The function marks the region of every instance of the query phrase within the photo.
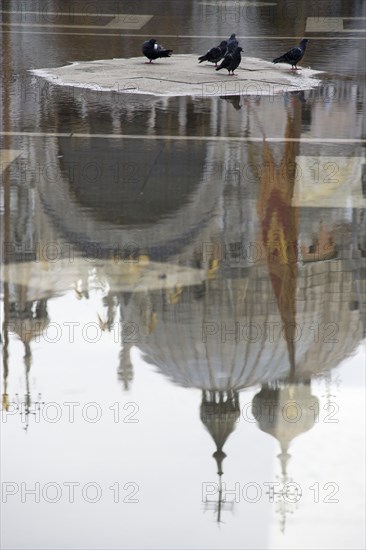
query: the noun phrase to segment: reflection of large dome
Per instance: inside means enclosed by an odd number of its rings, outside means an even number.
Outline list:
[[[145,140],[137,147],[136,140],[122,140],[120,149],[112,139],[99,150],[109,152],[104,154],[90,148],[89,140],[76,139],[69,145],[65,145],[68,140],[57,139],[41,152],[45,155],[39,163],[47,168],[41,172],[37,187],[42,207],[47,213],[59,236],[83,250],[90,246],[97,250],[102,257],[117,251],[121,254],[126,247],[147,254],[154,260],[162,260],[182,252],[186,246],[193,243],[217,214],[217,207],[222,190],[222,180],[208,178],[202,160],[205,156],[200,143],[152,141]],[[137,157],[137,149],[143,157],[140,161]],[[127,171],[124,175],[124,165]]]
[[[192,193],[197,190],[201,174],[194,174],[195,167],[202,165],[202,157],[204,157],[203,142],[186,142],[177,155],[176,147],[173,151],[167,141],[146,141],[138,147],[135,140],[112,141],[106,149],[104,140],[77,140],[71,144],[69,140],[60,141],[59,147],[62,158],[60,165],[65,174],[72,165],[74,172],[70,182],[70,188],[80,205],[87,208],[93,208],[93,214],[95,218],[124,226],[137,226],[141,227],[157,222],[167,216],[172,216],[186,205]]]
[[[266,267],[257,267],[247,271],[247,277],[209,280],[203,290],[196,287],[184,289],[177,300],[169,301],[169,296],[162,292],[151,292],[145,297],[134,297],[127,307],[121,306],[123,320],[137,323],[140,331],[138,346],[143,352],[146,360],[155,365],[167,376],[179,385],[215,391],[235,390],[288,377],[291,367],[287,342],[282,329],[283,325]],[[333,368],[355,351],[363,337],[362,313],[349,298],[357,293],[356,282],[352,283],[352,267],[345,259],[304,265],[299,272],[297,281],[296,314],[297,329],[295,343],[295,376],[303,380]],[[147,305],[155,313],[156,321],[153,331],[147,331],[144,315]]]

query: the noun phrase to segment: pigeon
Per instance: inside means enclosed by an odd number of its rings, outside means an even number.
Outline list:
[[[272,63],[286,63],[291,65],[291,69],[298,70],[297,63],[303,58],[308,40],[309,39],[303,38],[300,42],[298,46],[291,49],[280,57],[274,59]]]
[[[218,71],[224,68],[228,70],[230,76],[234,75],[234,70],[238,67],[241,62],[241,56],[240,52],[244,50],[240,47],[236,47],[234,51],[232,52],[227,52],[224,58],[221,63],[216,69],[216,71]]]
[[[159,58],[170,57],[173,51],[174,50],[166,49],[164,48],[157,43],[157,40],[152,38],[152,39],[145,41],[142,46],[142,53],[148,58],[150,64],[154,60]]]
[[[238,45],[239,44],[235,34],[231,34],[231,35],[227,42],[227,47],[228,51],[233,52]]]
[[[227,50],[227,41],[222,41],[219,46],[211,48],[205,55],[199,57],[199,63],[202,63],[204,61],[208,61],[212,63],[215,63],[216,68],[217,67],[217,63],[223,59]]]

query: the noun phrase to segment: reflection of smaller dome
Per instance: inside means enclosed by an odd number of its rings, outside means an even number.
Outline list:
[[[235,428],[235,424],[240,415],[239,397],[237,392],[233,391],[228,391],[224,392],[218,391],[209,391],[207,390],[202,392],[202,401],[200,409],[200,416],[201,420],[206,427],[215,442],[217,449],[213,456],[217,463],[219,476],[223,475],[222,467],[222,463],[226,455],[223,451],[223,447],[226,441]]]
[[[265,384],[259,393],[254,396],[252,403],[252,414],[256,419],[261,430],[273,436],[279,441],[281,448],[281,452],[278,456],[281,463],[282,475],[286,476],[286,470],[287,462],[290,457],[287,451],[290,444],[293,439],[301,434],[306,432],[312,428],[318,416],[319,402],[317,398],[311,394],[310,381],[305,383],[287,384],[282,387],[271,387]]]
[[[289,443],[297,436],[311,429],[316,420],[319,403],[317,398],[311,395],[311,391],[310,382],[298,384],[290,384],[283,387],[277,387],[273,388],[266,385],[262,387],[261,391],[253,398],[253,402],[252,412],[257,421],[261,430],[271,435],[280,441]]]

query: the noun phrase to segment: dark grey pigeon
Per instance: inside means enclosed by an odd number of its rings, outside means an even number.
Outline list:
[[[231,35],[227,42],[227,47],[228,51],[233,52],[238,45],[239,44],[235,34],[231,34]]]
[[[234,51],[232,52],[227,52],[224,58],[221,63],[216,69],[216,71],[218,71],[224,68],[228,70],[230,76],[234,75],[234,70],[238,67],[241,62],[241,54],[240,52],[244,50],[240,47],[236,47]]]
[[[223,59],[227,50],[227,41],[222,41],[219,46],[211,48],[205,55],[199,57],[199,63],[202,63],[204,61],[208,61],[212,63],[215,63],[216,68],[217,67],[217,63]]]
[[[158,44],[156,39],[151,39],[144,42],[142,46],[142,53],[149,59],[149,63],[159,58],[163,58],[170,57],[173,51],[173,50],[163,48],[163,47]]]
[[[291,65],[291,69],[299,70],[296,64],[303,58],[308,40],[309,39],[303,38],[300,42],[298,46],[291,49],[280,57],[274,59],[272,63],[286,63]]]

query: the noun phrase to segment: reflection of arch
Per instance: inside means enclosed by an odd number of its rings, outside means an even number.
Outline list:
[[[202,391],[202,400],[200,410],[200,416],[201,420],[204,424],[214,440],[217,448],[213,456],[217,462],[218,474],[221,477],[223,473],[222,467],[222,463],[226,455],[223,451],[225,443],[235,427],[234,425],[238,419],[240,415],[239,397],[237,393],[232,391],[223,392]]]

